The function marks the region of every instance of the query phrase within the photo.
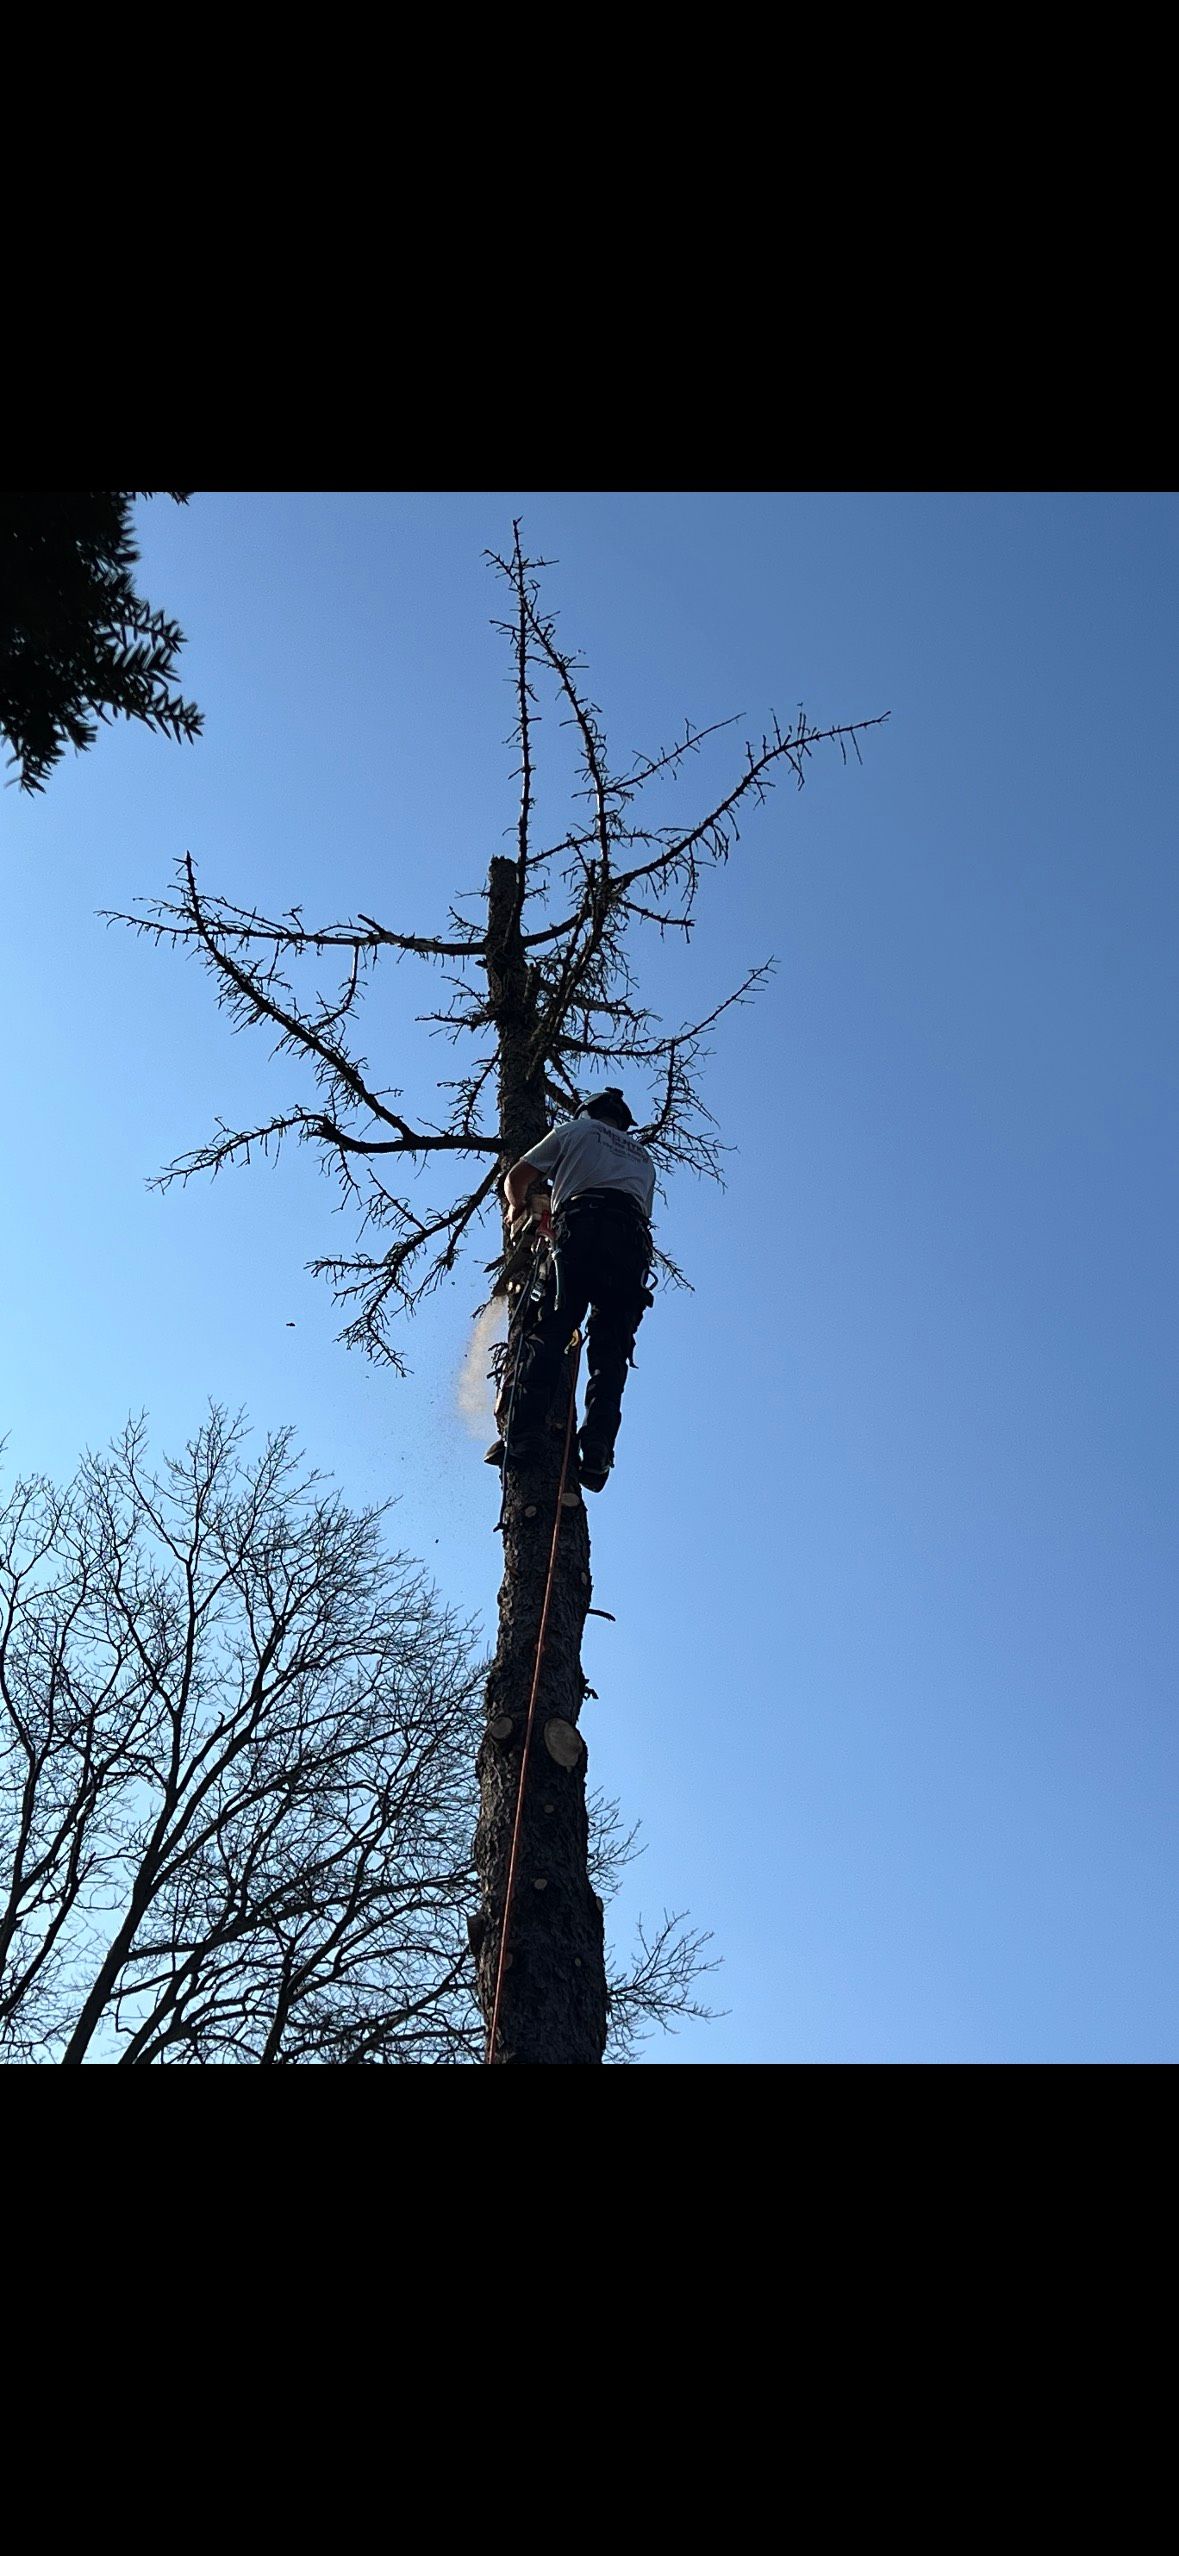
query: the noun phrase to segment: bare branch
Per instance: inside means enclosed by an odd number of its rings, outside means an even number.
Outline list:
[[[611,2044],[605,2056],[614,2064],[625,2064],[632,2058],[636,2039],[656,2021],[666,2030],[674,2030],[676,2022],[686,2020],[716,2021],[724,2010],[711,2008],[694,1993],[697,1982],[720,1968],[718,1959],[705,1957],[713,1936],[688,1926],[684,1915],[665,1912],[653,1934],[648,1935],[641,1920],[636,1928],[637,1948],[628,1968],[609,1971]]]
[[[293,956],[339,948],[360,956],[388,949],[434,959],[480,958],[484,946],[478,933],[472,929],[462,938],[452,941],[433,936],[400,933],[361,913],[357,921],[318,926],[304,926],[299,907],[277,920],[264,917],[256,909],[241,907],[224,898],[205,896],[202,901],[208,927],[239,946],[267,945]],[[119,923],[158,942],[182,943],[198,937],[186,895],[180,899],[143,900],[144,912],[100,909],[100,920]]]
[[[346,1326],[341,1336],[348,1345],[361,1347],[376,1360],[404,1373],[403,1363],[388,1341],[387,1324],[391,1310],[414,1310],[454,1268],[460,1243],[471,1224],[477,1220],[497,1185],[498,1159],[477,1189],[453,1207],[430,1219],[420,1218],[405,1200],[387,1199],[384,1212],[401,1227],[398,1238],[382,1256],[324,1257],[311,1263],[313,1274],[329,1276],[338,1305],[359,1301],[362,1309]],[[426,1260],[424,1270],[411,1281],[408,1273],[429,1244],[445,1236],[441,1249]]]

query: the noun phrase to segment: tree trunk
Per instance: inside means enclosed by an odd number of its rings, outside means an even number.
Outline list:
[[[481,1806],[474,1844],[485,1922],[478,1957],[479,1996],[490,2035],[506,1918],[507,1932],[493,2064],[600,2064],[605,2042],[607,2004],[602,1907],[589,1882],[585,1746],[577,1726],[585,1689],[580,1640],[591,1595],[588,1522],[581,1499],[558,1503],[569,1396],[559,1390],[539,1458],[526,1472],[506,1475],[498,1643],[487,1686],[487,1729],[477,1757]],[[489,881],[488,977],[498,1036],[503,1172],[547,1132],[543,1066],[534,1061],[535,999],[517,911],[518,867],[512,859],[495,858]],[[559,1514],[555,1561],[531,1739],[524,1765],[526,1732],[555,1526]],[[522,1770],[523,1796],[510,1911],[505,1905]],[[576,1492],[576,1445],[571,1440],[567,1489]]]

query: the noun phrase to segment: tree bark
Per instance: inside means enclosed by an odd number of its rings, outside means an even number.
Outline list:
[[[506,1951],[492,2064],[600,2064],[605,2046],[607,2002],[602,1906],[589,1880],[585,1747],[577,1728],[586,1685],[581,1664],[581,1636],[592,1594],[588,1524],[583,1501],[558,1505],[569,1396],[559,1389],[537,1462],[525,1472],[506,1474],[498,1642],[487,1685],[487,1728],[477,1758],[481,1805],[474,1846],[485,1924],[478,1959],[479,1998],[490,2036],[506,1919]],[[496,857],[489,878],[488,978],[499,1046],[500,1123],[505,1142],[502,1173],[548,1131],[543,1065],[535,1056],[536,1000],[520,928],[517,863]],[[526,1765],[526,1730],[557,1517],[555,1564]],[[511,1907],[507,1907],[508,1877],[523,1771],[523,1793]],[[546,1747],[545,1728],[551,1720],[565,1726]],[[566,1487],[577,1487],[574,1439]]]

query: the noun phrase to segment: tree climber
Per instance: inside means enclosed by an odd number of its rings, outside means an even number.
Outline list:
[[[548,1272],[539,1302],[526,1292],[516,1320],[520,1325],[511,1391],[501,1386],[498,1416],[511,1431],[507,1443],[498,1440],[485,1459],[515,1468],[534,1462],[571,1334],[588,1320],[585,1413],[579,1436],[579,1470],[582,1487],[598,1493],[606,1484],[621,1418],[621,1402],[638,1326],[653,1298],[648,1285],[653,1254],[649,1221],[656,1176],[649,1152],[631,1132],[633,1118],[620,1090],[612,1087],[584,1101],[574,1117],[560,1123],[508,1171],[504,1185],[516,1240],[532,1220],[543,1224],[551,1205],[552,1241]]]

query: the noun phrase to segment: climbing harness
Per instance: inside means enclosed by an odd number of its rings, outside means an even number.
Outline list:
[[[577,1375],[580,1356],[580,1334],[576,1332],[561,1466],[548,1566],[521,1757],[492,2012],[484,2064],[492,2064],[496,2044],[503,1980],[507,1962],[507,1953],[526,1780],[555,1571],[576,1400]]]

